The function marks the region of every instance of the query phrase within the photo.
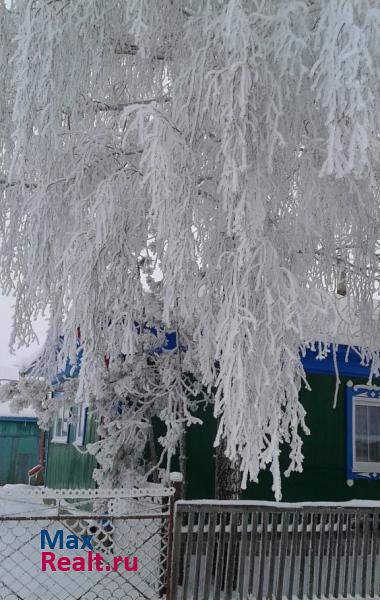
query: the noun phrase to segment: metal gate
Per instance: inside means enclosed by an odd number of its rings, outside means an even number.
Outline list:
[[[166,597],[171,515],[173,492],[172,488],[119,490],[47,490],[43,488],[20,494],[0,494],[0,600],[104,600],[108,599],[155,600]]]
[[[169,600],[228,600],[232,598],[266,600],[317,598],[380,598],[380,507],[356,506],[348,502],[346,506],[297,505],[259,504],[251,502],[200,502],[176,502],[174,522],[172,593]]]

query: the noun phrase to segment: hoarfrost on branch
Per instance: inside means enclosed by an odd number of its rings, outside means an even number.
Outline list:
[[[107,397],[145,397],[148,401],[128,406],[128,430],[110,427],[106,435],[139,445],[149,414],[160,414],[167,425],[166,446],[172,453],[184,427],[195,420],[190,411],[191,395],[183,388],[185,372],[208,389],[215,388],[214,410],[219,422],[216,445],[224,438],[227,456],[240,464],[244,486],[268,466],[272,471],[274,492],[280,497],[280,452],[286,442],[290,447],[288,473],[302,469],[301,430],[307,430],[298,392],[304,375],[299,352],[319,341],[321,355],[333,344],[337,317],[330,294],[344,269],[350,315],[358,322],[363,358],[372,359],[372,373],[378,372],[380,339],[374,301],[379,279],[379,50],[380,10],[377,0],[125,0],[15,0],[6,4],[0,0],[0,191],[0,276],[3,287],[16,295],[13,344],[33,340],[32,316],[48,309],[50,324],[44,366],[46,378],[76,357],[78,326],[85,349],[77,396],[93,398],[106,414]],[[141,324],[149,322],[179,331],[185,350],[150,362],[141,353]],[[103,387],[118,372],[124,385]],[[105,373],[104,356],[109,356],[109,372]]]

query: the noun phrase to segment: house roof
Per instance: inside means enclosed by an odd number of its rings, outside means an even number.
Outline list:
[[[336,348],[336,363],[340,374],[355,377],[368,377],[370,372],[370,364],[365,364],[358,350],[359,347],[380,349],[380,302],[375,302],[372,307],[373,315],[373,325],[367,332],[363,332],[359,317],[355,312],[349,297],[324,292],[320,290],[304,290],[306,300],[314,297],[315,314],[306,311],[302,317],[305,339],[317,339],[330,346],[321,353],[316,343],[313,349],[308,349],[302,359],[305,370],[309,373],[336,374],[336,369],[334,363],[334,354],[332,346]],[[75,364],[66,361],[66,367],[56,374],[51,382],[53,386],[79,375],[83,354],[83,345],[78,343],[78,351]],[[165,342],[154,350],[154,354],[160,354],[166,351],[173,351],[177,346],[177,339],[176,330],[165,331]],[[38,360],[30,363],[24,374],[37,376]],[[156,336],[160,329],[146,325],[142,326],[136,323],[137,330],[147,330]],[[313,305],[305,302],[305,307]],[[180,349],[186,351],[185,347]]]
[[[33,409],[29,407],[21,410],[22,411],[18,412],[10,407],[10,402],[2,402],[0,405],[0,420],[29,420],[31,419],[36,420],[37,418],[35,413]]]
[[[326,306],[325,314],[312,324],[316,334],[314,339],[318,338],[319,331],[322,339],[327,337],[331,343],[347,345],[349,346],[366,347],[370,346],[380,348],[380,303],[376,300],[370,303],[368,307],[368,313],[373,315],[369,323],[366,321],[367,330],[363,330],[364,326],[361,322],[360,315],[357,313],[349,296],[342,296],[335,294],[323,295],[320,302]],[[307,314],[304,319],[307,320]]]
[[[321,302],[324,309],[324,315],[317,311],[314,320],[311,314],[308,324],[306,314],[304,319],[306,335],[309,339],[321,340],[322,344],[314,343],[306,352],[302,359],[303,365],[307,373],[335,375],[337,370],[343,376],[368,378],[371,371],[370,359],[380,351],[380,303],[376,301],[370,303],[367,314],[372,314],[372,319],[361,322],[360,316],[355,310],[352,302],[349,297],[329,294],[321,295]],[[377,359],[374,365],[376,372]]]
[[[356,349],[342,344],[336,348],[336,364],[339,374],[343,376],[353,377],[368,378],[370,373],[370,365],[364,364],[360,355]],[[301,360],[306,373],[313,374],[336,375],[336,369],[334,363],[334,355],[332,350],[323,358],[318,357],[319,353],[317,349],[314,350],[308,349],[305,356]]]

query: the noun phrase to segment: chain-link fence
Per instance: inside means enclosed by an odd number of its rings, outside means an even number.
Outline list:
[[[7,501],[15,506],[12,514],[0,516],[0,600],[104,600],[109,599],[154,600],[165,597],[167,584],[169,533],[171,518],[172,490],[167,488],[159,490],[114,490],[107,493],[96,490],[87,493],[70,491],[48,492],[36,496],[14,497]]]

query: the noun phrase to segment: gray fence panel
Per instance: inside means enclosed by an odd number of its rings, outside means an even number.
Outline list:
[[[175,563],[173,594],[169,600],[197,600],[227,600],[231,598],[265,600],[288,598],[335,598],[353,596],[357,598],[378,598],[380,574],[380,523],[378,507],[298,506],[261,505],[238,503],[203,503],[181,501],[176,506],[176,514],[182,517],[175,520],[173,559]]]

